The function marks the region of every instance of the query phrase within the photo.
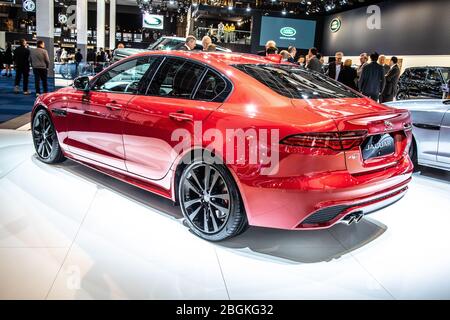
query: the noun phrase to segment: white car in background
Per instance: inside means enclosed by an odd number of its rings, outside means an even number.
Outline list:
[[[153,43],[146,49],[127,48],[119,49],[115,49],[113,57],[112,62],[118,61],[133,54],[150,50],[177,50],[181,48],[184,44],[186,38],[180,37],[175,37],[163,36]],[[231,50],[220,46],[216,46],[216,51],[221,52],[231,52]],[[196,43],[196,48],[193,50],[203,50],[202,42],[198,39]]]
[[[423,99],[419,100],[407,100],[385,103],[386,105],[397,108],[407,109],[411,112],[413,128],[413,141],[409,152],[411,158],[415,164],[437,168],[450,171],[450,100],[430,99]]]

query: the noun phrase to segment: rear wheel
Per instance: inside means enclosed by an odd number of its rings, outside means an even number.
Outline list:
[[[245,230],[247,226],[247,221],[242,202],[236,185],[228,171],[223,165],[206,163],[202,161],[195,161],[184,169],[179,186],[179,199],[181,208],[188,225],[194,233],[204,239],[212,241],[220,241],[237,235]]]
[[[40,160],[46,163],[58,163],[64,161],[65,159],[58,141],[56,133],[53,124],[49,115],[46,110],[42,109],[37,111],[33,119],[32,124],[32,132],[33,140],[36,152]]]

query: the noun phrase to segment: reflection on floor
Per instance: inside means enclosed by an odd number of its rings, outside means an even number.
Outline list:
[[[377,299],[450,298],[450,210],[450,174],[430,169],[414,176],[408,194],[395,205],[373,214],[355,226],[338,225],[328,230],[314,231],[286,231],[258,228],[251,228],[241,236],[221,243],[209,243],[196,237],[183,225],[180,210],[168,201],[69,161],[57,166],[45,165],[35,158],[29,133],[5,130],[0,133],[0,299],[24,298],[41,299],[241,299],[263,298],[312,299],[316,298],[339,299]]]

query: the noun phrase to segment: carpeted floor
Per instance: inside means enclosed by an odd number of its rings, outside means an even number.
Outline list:
[[[16,94],[14,92],[14,73],[12,77],[3,77],[4,70],[2,70],[2,76],[0,76],[0,123],[4,122],[24,114],[30,112],[36,99],[34,81],[34,76],[30,74],[29,81],[29,90],[31,94],[27,96],[22,93]],[[54,79],[49,77],[49,91],[54,91]],[[22,87],[20,84],[20,90]]]

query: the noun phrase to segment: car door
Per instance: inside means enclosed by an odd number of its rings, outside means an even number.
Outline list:
[[[122,133],[122,121],[125,108],[129,100],[138,92],[141,81],[150,64],[148,57],[142,57],[128,60],[104,72],[92,82],[90,91],[77,90],[70,95],[67,111],[68,135],[68,144],[71,152],[75,154],[122,170],[126,170]]]
[[[124,133],[123,137],[125,148],[127,169],[131,172],[149,179],[158,180],[163,178],[167,174],[178,155],[174,148],[180,141],[176,133],[187,133],[193,141],[194,128],[200,129],[201,134],[202,121],[207,118],[210,113],[220,107],[226,93],[232,87],[220,75],[201,64],[181,58],[167,57],[155,74],[145,95],[135,97],[129,102],[124,120]],[[218,79],[213,91],[214,97],[204,90],[207,79],[211,78],[212,74]]]
[[[440,130],[438,150],[437,161],[440,162],[447,167],[450,168],[450,100],[445,100],[443,104],[449,105],[449,107],[443,118]]]

